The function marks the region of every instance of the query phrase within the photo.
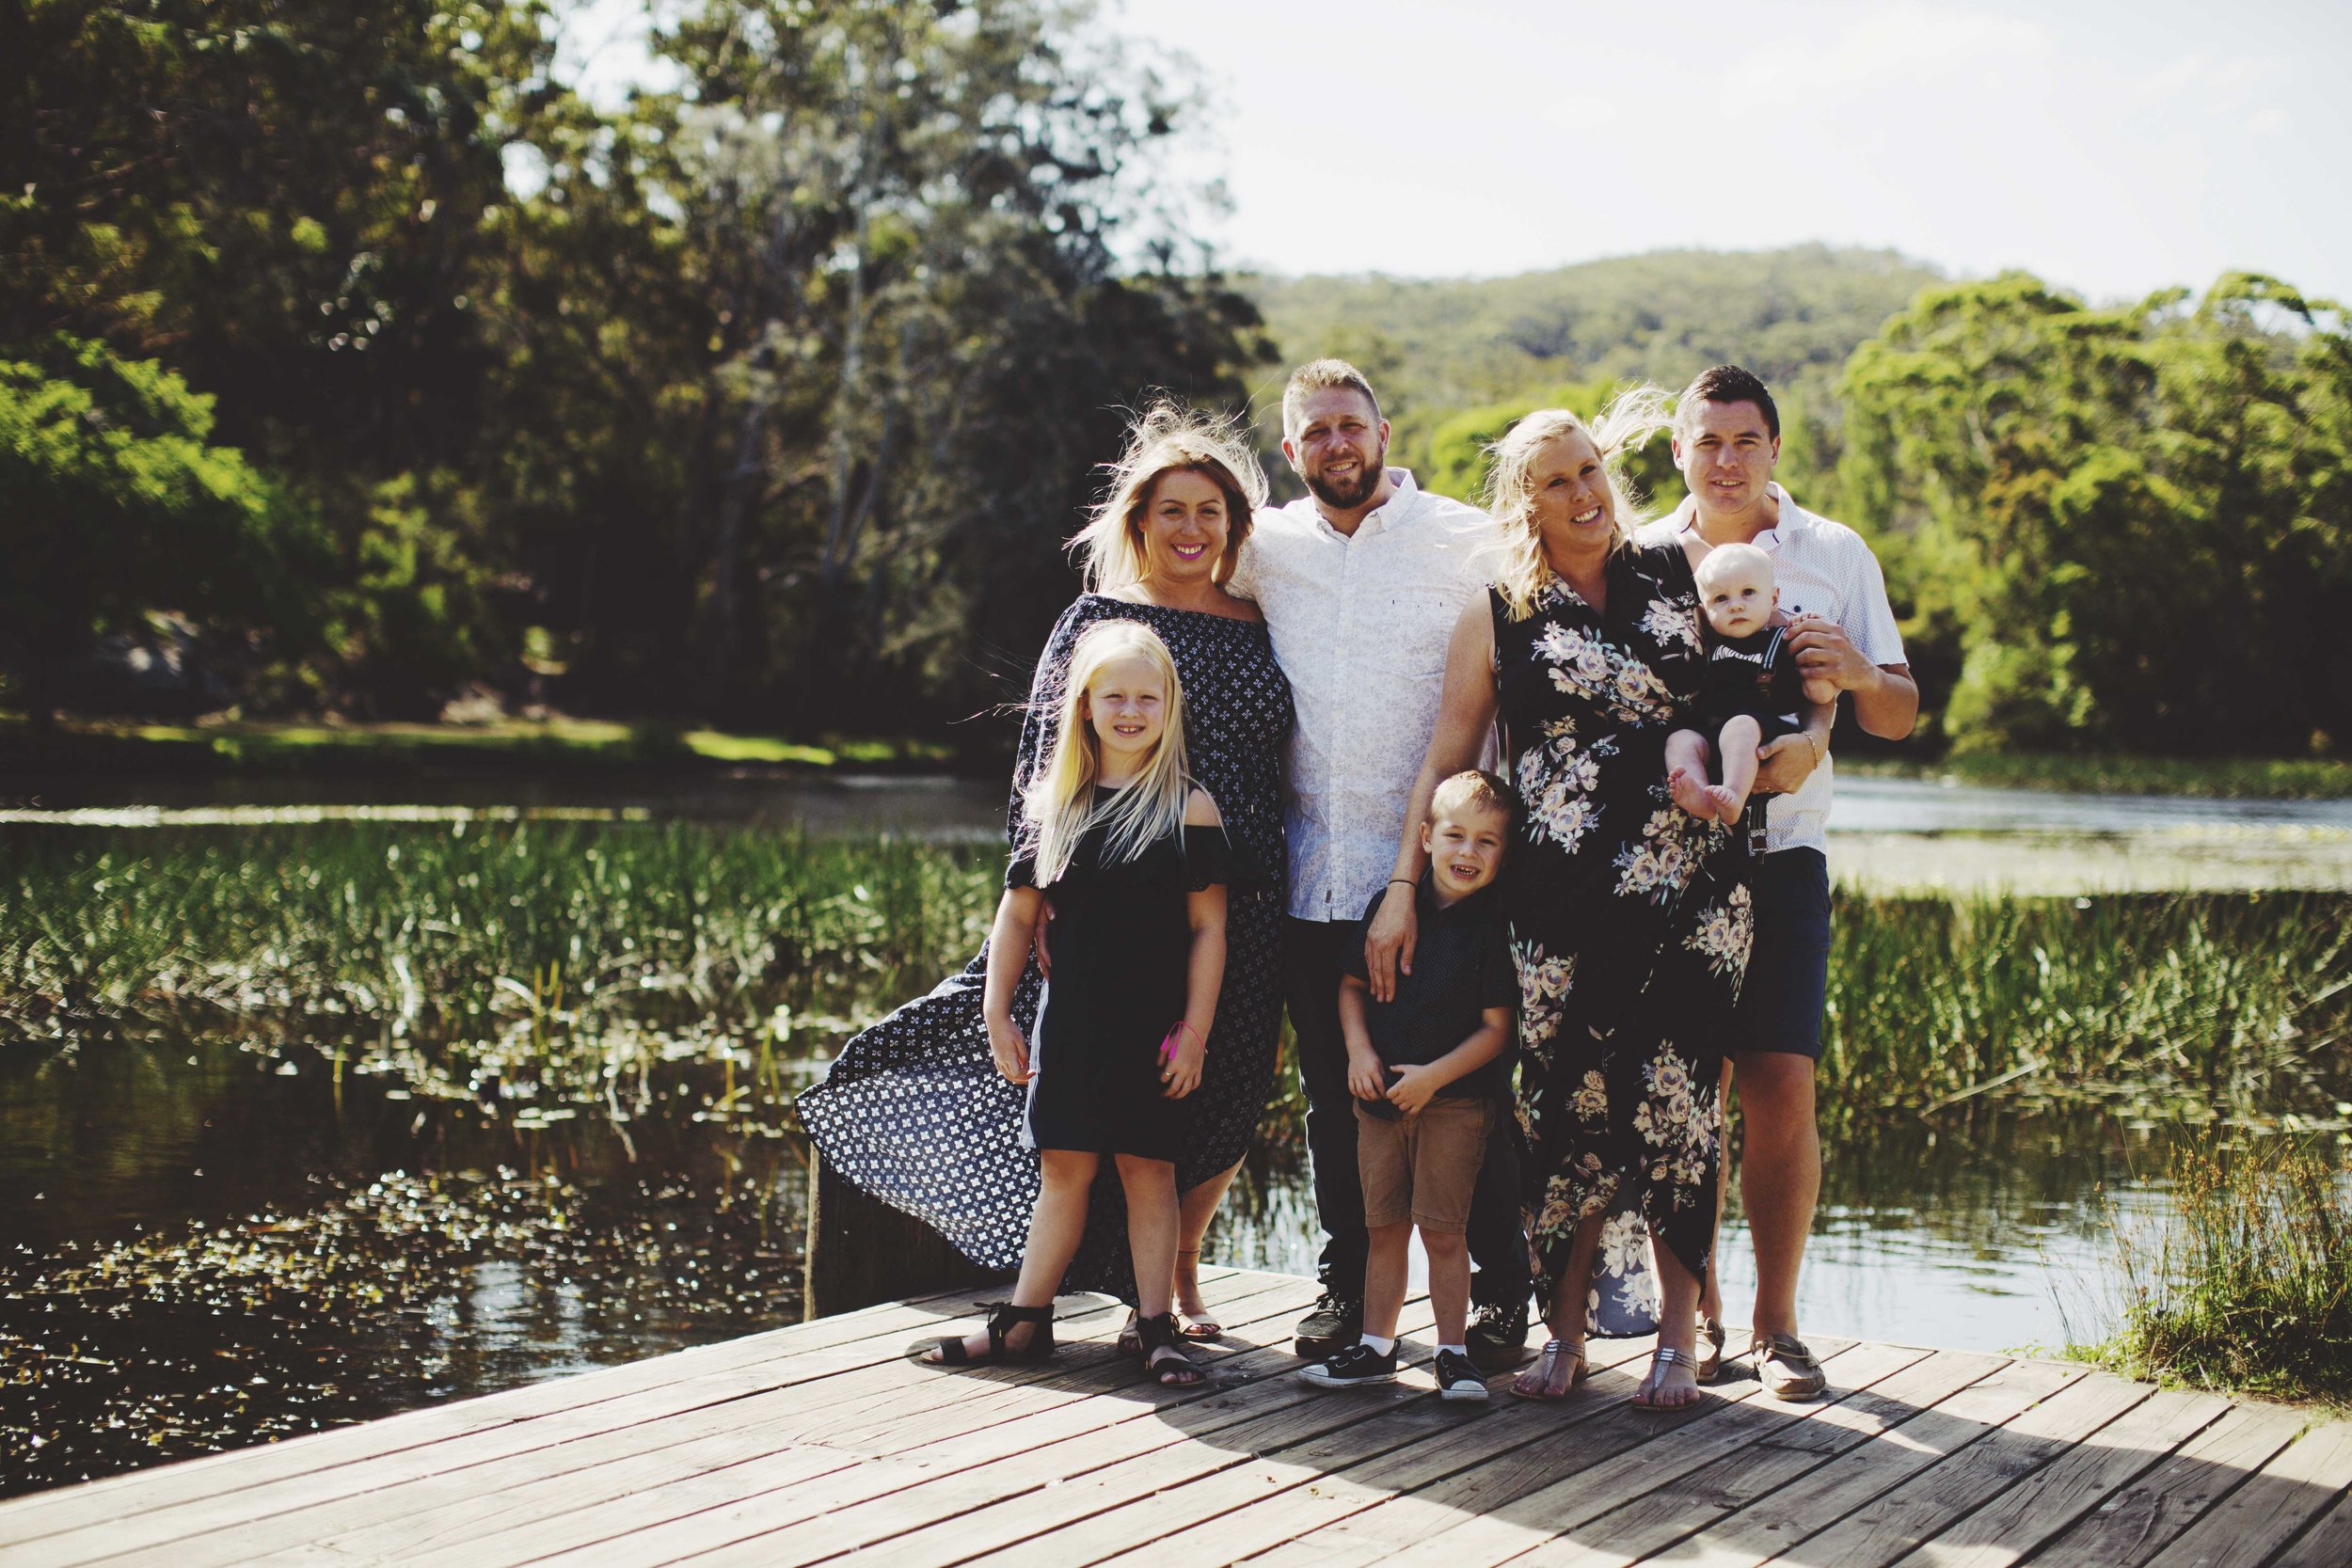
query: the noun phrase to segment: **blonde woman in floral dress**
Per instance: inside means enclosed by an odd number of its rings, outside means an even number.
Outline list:
[[[1661,1408],[1694,1403],[1695,1305],[1711,1250],[1721,1146],[1719,1065],[1752,934],[1746,858],[1727,829],[1683,813],[1669,799],[1663,742],[1695,698],[1704,663],[1692,572],[1678,546],[1636,547],[1631,509],[1612,467],[1666,423],[1664,394],[1647,387],[1623,396],[1590,426],[1565,409],[1531,413],[1496,444],[1488,506],[1511,543],[1498,579],[1458,623],[1450,647],[1443,707],[1406,820],[1417,821],[1437,781],[1473,763],[1495,723],[1525,809],[1503,875],[1522,994],[1518,1099],[1522,1183],[1539,1292],[1552,1338],[1513,1390],[1526,1397],[1560,1398],[1584,1376],[1586,1335],[1659,1334],[1659,1348],[1634,1402]],[[1391,892],[1366,943],[1375,993],[1411,948],[1411,888]],[[1419,835],[1406,832],[1395,868],[1399,879],[1420,876]]]

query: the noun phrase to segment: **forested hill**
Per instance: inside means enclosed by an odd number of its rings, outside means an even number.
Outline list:
[[[1560,384],[1646,375],[1674,387],[1711,362],[1739,362],[1819,402],[1831,392],[1851,351],[1941,276],[1892,251],[1808,245],[1756,252],[1661,251],[1492,279],[1411,279],[1376,276],[1252,277],[1244,282],[1263,313],[1279,356],[1255,381],[1262,399],[1279,393],[1279,371],[1318,355],[1336,354],[1355,361],[1373,378],[1398,421],[1399,455],[1408,462],[1425,460],[1427,433],[1449,413]]]

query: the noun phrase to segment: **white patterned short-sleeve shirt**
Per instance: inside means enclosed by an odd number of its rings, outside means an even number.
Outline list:
[[[1760,532],[1753,542],[1771,555],[1782,609],[1790,614],[1814,613],[1838,624],[1866,659],[1882,667],[1907,663],[1899,626],[1886,595],[1882,569],[1867,545],[1852,529],[1805,511],[1776,483],[1769,487],[1780,504],[1777,526]],[[1826,849],[1826,821],[1834,795],[1834,758],[1825,758],[1795,793],[1772,798],[1767,809],[1767,851],[1797,847]],[[1696,503],[1688,497],[1673,514],[1641,531],[1644,543],[1677,540],[1692,527]]]
[[[1500,562],[1500,531],[1484,511],[1420,490],[1408,469],[1391,467],[1391,499],[1365,516],[1352,536],[1338,533],[1309,498],[1258,513],[1229,587],[1261,606],[1279,666],[1292,686],[1296,720],[1289,748],[1284,824],[1291,866],[1290,914],[1311,921],[1353,921],[1386,885],[1403,832],[1406,809],[1437,721],[1451,632],[1465,605],[1479,594]]]

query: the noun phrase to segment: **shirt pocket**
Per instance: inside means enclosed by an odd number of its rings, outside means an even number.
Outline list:
[[[1383,595],[1381,626],[1364,630],[1391,646],[1385,661],[1409,680],[1442,683],[1451,635],[1465,598],[1458,587],[1447,582],[1415,582],[1397,585]]]

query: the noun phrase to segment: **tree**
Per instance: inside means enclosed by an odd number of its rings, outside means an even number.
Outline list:
[[[281,646],[303,626],[298,576],[319,554],[308,516],[231,449],[206,444],[214,424],[211,402],[153,362],[122,360],[90,341],[59,336],[37,345],[33,357],[0,359],[0,515],[8,519],[9,570],[0,578],[0,666],[37,723],[54,717],[58,671],[94,634],[131,628],[151,610],[173,609],[212,628],[241,637],[274,630]]]

